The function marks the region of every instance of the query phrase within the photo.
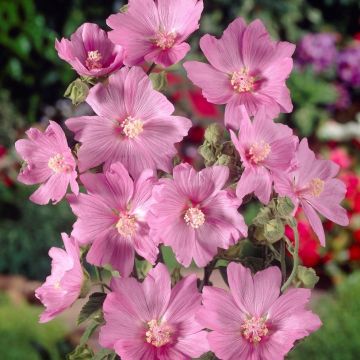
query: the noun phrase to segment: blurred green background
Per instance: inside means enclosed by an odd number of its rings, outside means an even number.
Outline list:
[[[360,276],[358,271],[360,263],[360,134],[359,63],[360,39],[359,26],[360,2],[356,0],[257,0],[206,0],[200,30],[189,39],[193,49],[188,58],[201,58],[198,46],[199,39],[205,32],[220,36],[226,26],[237,16],[243,16],[249,21],[256,18],[262,19],[274,38],[297,43],[294,72],[288,82],[294,104],[294,113],[281,117],[300,135],[309,137],[311,146],[325,158],[330,158],[341,165],[341,177],[349,188],[345,203],[352,221],[348,229],[342,229],[325,221],[328,243],[327,249],[320,249],[317,240],[300,212],[299,218],[302,241],[301,254],[303,265],[315,267],[321,277],[317,305],[325,325],[312,339],[304,341],[290,359],[306,359],[348,360],[358,358],[360,323],[354,317],[360,315]],[[50,264],[47,254],[49,248],[60,244],[60,232],[70,232],[74,218],[65,202],[57,206],[36,206],[27,200],[33,189],[17,183],[16,176],[21,165],[14,151],[13,143],[31,126],[45,127],[49,118],[62,123],[67,117],[89,111],[84,107],[74,108],[63,96],[66,86],[77,77],[69,66],[58,58],[54,46],[55,38],[68,37],[84,22],[95,22],[104,27],[106,18],[124,5],[123,1],[99,0],[0,0],[0,275],[0,358],[5,360],[32,359],[61,359],[71,347],[74,340],[68,337],[76,322],[62,320],[46,327],[35,324],[40,308],[34,305],[33,288],[50,272]],[[207,103],[196,89],[185,79],[182,67],[178,65],[168,77],[170,86],[167,94],[176,105],[179,112],[185,113],[194,120],[194,127],[182,145],[181,152],[183,159],[192,163],[200,161],[196,149],[202,143],[204,126],[212,121],[221,121],[223,109]]]

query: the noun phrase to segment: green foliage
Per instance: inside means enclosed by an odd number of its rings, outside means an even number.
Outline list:
[[[94,318],[96,316],[100,316],[100,313],[101,309],[106,297],[105,293],[96,292],[96,293],[91,294],[88,301],[83,307],[80,312],[78,319],[78,324],[80,324],[90,318]]]
[[[294,71],[289,79],[288,84],[295,107],[292,117],[302,136],[309,136],[314,131],[320,120],[328,118],[328,115],[323,106],[334,103],[337,97],[337,93],[334,85],[314,74],[314,72],[308,67],[305,71]]]
[[[70,233],[74,218],[69,207],[64,201],[57,205],[37,206],[28,200],[29,195],[34,191],[34,187],[15,186],[10,189],[0,183],[0,221],[0,273],[22,274],[29,278],[43,280],[50,273],[50,262],[47,254],[51,246],[61,246],[61,240],[60,233],[65,232]]]
[[[0,298],[0,339],[1,359],[6,360],[17,360],[21,359],[32,360],[50,359],[48,360],[61,360],[62,358],[58,350],[58,345],[64,337],[65,333],[64,329],[57,321],[53,321],[47,324],[42,325],[38,324],[38,317],[41,310],[37,307],[24,304],[22,305],[13,305],[3,294]]]
[[[321,317],[323,324],[322,328],[298,345],[298,346],[289,357],[290,360],[315,359],[318,360],[351,360],[358,359],[359,355],[360,341],[359,335],[360,331],[359,313],[360,309],[360,272],[356,272],[348,277],[338,288],[334,296],[323,296],[316,303],[315,310]]]

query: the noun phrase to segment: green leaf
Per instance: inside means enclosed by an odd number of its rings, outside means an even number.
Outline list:
[[[90,295],[88,302],[82,308],[78,318],[78,325],[80,324],[97,313],[102,307],[104,301],[106,297],[106,294],[97,292]]]
[[[113,351],[107,349],[103,349],[96,353],[92,360],[111,360],[115,359],[116,355]]]
[[[95,321],[94,321],[87,327],[82,336],[80,340],[80,345],[85,345],[85,344],[89,339],[98,327],[101,324]]]

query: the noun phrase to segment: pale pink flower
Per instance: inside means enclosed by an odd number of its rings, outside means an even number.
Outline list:
[[[281,172],[275,176],[275,190],[282,196],[286,196],[290,197],[296,207],[300,204],[309,222],[319,239],[322,246],[325,246],[325,235],[321,220],[317,212],[332,221],[340,225],[345,226],[349,225],[349,220],[346,210],[341,206],[341,202],[344,198],[346,193],[346,187],[344,183],[338,179],[334,178],[339,171],[339,166],[333,162],[328,160],[321,160],[316,158],[314,152],[309,149],[308,143],[307,139],[303,139],[299,145],[296,154],[296,163],[294,167],[286,172]]]
[[[199,28],[199,21],[203,8],[203,0],[129,0],[129,6],[126,12],[112,15],[107,19],[107,24],[114,30],[109,33],[109,37],[115,44],[119,44],[125,48],[125,56],[124,63],[129,66],[138,65],[145,61],[157,63],[165,68],[181,61],[189,51],[190,47],[185,41],[193,32]]]
[[[58,248],[54,247],[49,250],[49,255],[52,259],[52,266],[51,275],[47,277],[45,283],[35,291],[35,295],[47,309],[40,315],[40,322],[43,323],[50,321],[62,312],[67,309],[77,300],[80,295],[84,279],[83,271],[80,261],[80,254],[79,247],[74,238],[68,236],[62,232],[62,238],[64,243],[65,249]]]
[[[99,339],[100,345],[104,347],[114,349],[122,360],[188,360],[199,357],[209,349],[205,331],[195,320],[195,314],[201,306],[201,295],[197,289],[197,280],[195,275],[188,276],[179,282],[171,290],[171,281],[168,270],[161,263],[149,272],[142,284],[133,278],[118,278],[113,280],[111,286],[114,291],[108,294],[103,306],[104,316],[106,323],[101,329]]]
[[[64,132],[57,123],[51,121],[44,133],[35,128],[29,129],[26,133],[29,139],[23,139],[16,141],[15,146],[16,150],[25,162],[18,176],[18,181],[28,185],[39,184],[43,184],[30,196],[30,200],[41,205],[47,204],[50,200],[57,204],[65,195],[70,184],[71,190],[77,195],[79,191],[79,187],[76,180],[77,176],[75,160],[68,145]]]
[[[271,40],[267,31],[260,20],[256,20],[247,26],[241,17],[232,22],[224,32],[222,38],[218,39],[207,34],[200,39],[200,47],[211,65],[195,61],[186,62],[184,66],[191,81],[203,90],[203,94],[209,102],[216,104],[229,104],[229,106],[244,105],[249,115],[255,115],[260,107],[265,105],[268,112],[274,117],[280,112],[292,112],[292,105],[290,95],[285,82],[293,67],[292,55],[295,49],[293,44],[286,42],[275,42]]]
[[[122,47],[118,45],[114,45],[108,38],[107,32],[101,29],[98,25],[90,23],[85,23],[79,27],[69,40],[62,38],[60,42],[56,39],[55,47],[58,52],[59,57],[70,64],[77,73],[82,76],[99,77],[106,76],[120,68],[123,64],[124,51]]]
[[[220,360],[281,360],[292,348],[295,342],[307,336],[318,329],[322,325],[319,317],[305,308],[312,292],[308,289],[290,289],[280,296],[281,278],[281,271],[276,267],[271,267],[259,272],[252,276],[251,271],[240,264],[231,263],[227,270],[230,292],[222,289],[211,287],[205,287],[203,291],[203,307],[197,314],[196,319],[205,327],[212,330],[208,335],[208,340],[211,349]]]
[[[81,172],[105,163],[105,170],[113,163],[119,161],[123,163],[132,176],[137,176],[145,169],[160,169],[167,172],[171,172],[173,158],[177,152],[174,144],[181,141],[191,127],[191,121],[187,118],[171,115],[174,111],[174,107],[163,94],[154,90],[149,79],[140,67],[124,68],[110,77],[107,84],[98,84],[91,89],[86,101],[93,109],[98,116],[85,116],[68,119],[65,124],[75,133],[75,139],[83,143],[78,152],[79,168]]]
[[[173,171],[173,179],[161,179],[159,185],[154,188],[153,195],[155,202],[151,209],[149,220],[152,235],[161,242],[172,247],[179,262],[185,266],[189,266],[193,258],[198,267],[203,267],[217,254],[218,248],[226,249],[238,242],[240,238],[247,235],[247,227],[241,214],[237,212],[238,200],[227,191],[223,189],[229,177],[229,169],[224,166],[213,166],[197,172],[188,164],[182,164],[175,167]]]
[[[151,201],[151,192],[156,179],[152,170],[144,170],[137,180],[133,181],[125,167],[120,163],[115,163],[103,174],[83,174],[80,178],[88,193],[75,196],[69,196],[68,200],[73,211],[78,218],[73,227],[72,235],[81,244],[92,244],[87,256],[87,262],[99,266],[109,264],[123,276],[129,276],[133,268],[135,251],[153,264],[158,252],[157,247],[149,236],[149,228],[146,219]]]
[[[242,124],[238,136],[231,130],[231,138],[236,148],[240,155],[244,170],[237,185],[236,194],[241,201],[246,195],[254,192],[260,201],[265,204],[269,202],[272,190],[273,178],[273,171],[287,170],[293,160],[297,143],[297,139],[293,134],[292,130],[288,126],[274,122],[266,115],[264,111],[260,110],[251,122],[243,107],[237,106],[228,111],[229,116],[233,119],[242,118]]]

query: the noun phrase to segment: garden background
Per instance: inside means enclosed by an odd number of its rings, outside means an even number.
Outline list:
[[[242,16],[248,21],[260,17],[274,38],[290,41],[297,44],[294,70],[288,82],[294,105],[294,113],[282,116],[281,120],[293,127],[298,135],[309,137],[310,146],[323,157],[332,159],[340,165],[342,178],[348,187],[345,204],[351,220],[349,228],[344,229],[325,221],[327,248],[321,249],[308,223],[298,214],[301,239],[300,254],[304,265],[314,267],[320,276],[313,305],[319,313],[324,323],[323,328],[304,342],[290,355],[289,359],[357,360],[360,346],[360,205],[360,0],[241,0],[206,0],[200,30],[191,38],[192,52],[187,59],[200,59],[199,38],[207,32],[218,36],[235,17]],[[51,205],[39,207],[27,200],[33,189],[15,182],[21,165],[12,145],[31,126],[44,128],[50,118],[61,123],[70,116],[84,114],[90,111],[85,104],[75,108],[63,95],[67,85],[77,77],[69,66],[58,58],[54,45],[55,38],[67,37],[84,22],[95,22],[105,28],[105,19],[124,5],[123,1],[103,0],[0,0],[0,359],[5,360],[63,359],[78,341],[80,334],[74,330],[76,323],[75,312],[46,325],[36,324],[41,309],[32,292],[50,272],[50,262],[47,254],[49,247],[60,245],[60,232],[70,232],[74,219],[69,207],[65,202],[55,207]],[[194,127],[179,148],[182,158],[200,168],[202,161],[196,150],[203,142],[204,127],[212,122],[222,122],[223,109],[206,102],[199,89],[193,87],[186,78],[181,64],[170,69],[166,94],[175,103],[178,114],[185,114],[194,121]],[[246,207],[246,217],[249,222],[256,210],[251,204]]]

